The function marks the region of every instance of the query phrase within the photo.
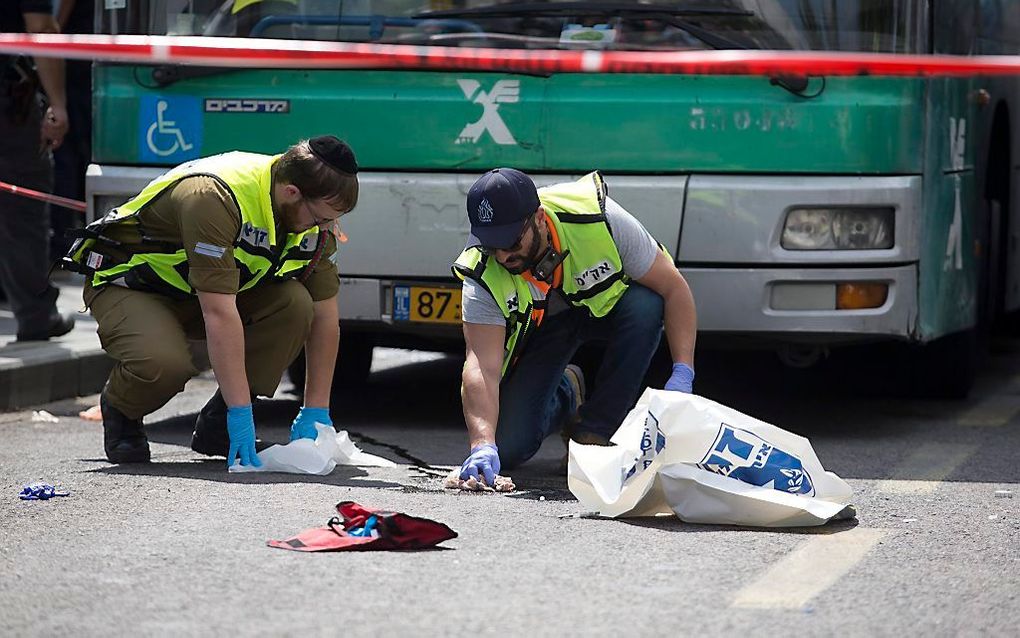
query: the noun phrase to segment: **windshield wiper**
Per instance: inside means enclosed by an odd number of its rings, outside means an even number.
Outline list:
[[[690,34],[715,49],[743,49],[748,48],[737,42],[682,19],[682,17],[716,16],[753,17],[756,13],[748,10],[692,6],[688,7],[662,6],[650,4],[589,2],[520,2],[461,9],[442,10],[417,13],[414,18],[487,18],[533,16],[593,16],[657,18],[666,23]]]
[[[199,67],[176,64],[164,64],[153,67],[151,71],[151,78],[158,87],[163,88],[184,80],[230,73],[238,71],[237,67]]]

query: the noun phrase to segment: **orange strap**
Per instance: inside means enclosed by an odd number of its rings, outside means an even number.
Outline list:
[[[552,284],[536,279],[529,270],[521,274],[523,278],[537,287],[547,299],[552,288],[559,288],[562,283],[562,263],[555,268]],[[556,229],[552,223],[548,223],[547,226],[549,232],[553,247],[557,252],[561,252],[560,241]],[[532,312],[532,319],[536,325],[540,325],[546,310],[534,308]]]

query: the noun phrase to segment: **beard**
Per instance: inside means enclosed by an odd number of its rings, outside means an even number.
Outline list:
[[[538,256],[541,249],[541,242],[536,231],[532,236],[532,241],[528,248],[527,252],[519,258],[515,257],[514,261],[501,264],[510,273],[514,275],[519,275],[531,269],[538,261]]]
[[[305,227],[302,218],[301,201],[290,204],[279,203],[279,218],[280,226],[288,233],[299,233],[304,231],[311,227]]]

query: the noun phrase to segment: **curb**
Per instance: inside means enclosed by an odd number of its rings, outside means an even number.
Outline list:
[[[14,410],[62,399],[98,393],[102,389],[113,366],[113,360],[99,347],[76,349],[55,342],[44,345],[16,344],[7,345],[0,353],[0,410]]]

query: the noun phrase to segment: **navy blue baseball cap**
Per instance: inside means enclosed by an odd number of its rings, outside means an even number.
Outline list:
[[[477,180],[470,189],[467,198],[467,208],[471,229],[468,246],[480,246],[504,249],[513,246],[519,238],[528,219],[536,212],[540,205],[537,189],[532,179],[522,172],[512,168],[497,168],[488,172]]]

